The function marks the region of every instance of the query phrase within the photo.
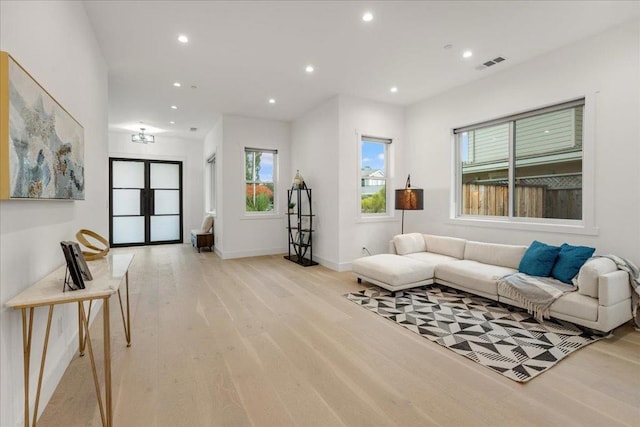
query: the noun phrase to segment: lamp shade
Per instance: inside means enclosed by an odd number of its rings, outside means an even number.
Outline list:
[[[424,204],[423,189],[410,188],[401,189],[395,190],[395,209],[400,210],[424,210]]]

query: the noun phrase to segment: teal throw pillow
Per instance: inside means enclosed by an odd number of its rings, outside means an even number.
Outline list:
[[[535,240],[537,241],[533,241],[523,256],[519,265],[519,272],[533,276],[548,277],[551,273],[553,267],[560,252],[561,248],[556,246],[552,246]]]
[[[594,248],[583,246],[572,246],[565,243],[561,247],[561,249],[555,264],[551,272],[551,276],[565,283],[570,284],[572,283],[572,279],[576,276],[584,263],[592,256],[596,249]]]

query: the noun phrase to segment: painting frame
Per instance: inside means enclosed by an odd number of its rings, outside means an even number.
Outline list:
[[[7,52],[0,51],[0,200],[85,200],[84,127],[41,85]]]

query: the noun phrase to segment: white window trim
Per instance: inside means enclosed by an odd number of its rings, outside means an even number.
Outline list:
[[[545,218],[529,218],[480,216],[462,215],[460,196],[462,180],[460,168],[460,150],[457,143],[457,139],[452,128],[450,135],[450,142],[453,148],[451,158],[453,175],[451,180],[450,215],[448,224],[467,226],[475,226],[489,228],[587,235],[598,235],[599,230],[595,222],[595,147],[596,123],[598,103],[598,91],[590,94],[569,98],[566,102],[577,99],[584,98],[583,122],[582,175],[582,197],[583,211],[581,220],[568,220]],[[564,102],[558,102],[548,105],[549,108]]]
[[[207,177],[207,182],[206,186],[207,190],[207,200],[206,198],[207,206],[206,213],[215,217],[217,216],[217,176],[213,176],[214,174],[217,175],[216,152],[214,152],[207,157],[206,164],[208,171],[206,175]]]
[[[280,211],[278,199],[279,189],[279,166],[278,151],[277,149],[269,148],[249,147],[247,146],[242,149],[242,195],[243,193],[241,210],[242,208],[243,215],[240,219],[275,219],[284,217]],[[245,174],[246,162],[246,150],[250,150],[266,152],[271,152],[275,155],[273,168],[274,202],[274,206],[272,211],[246,211],[246,201],[244,195],[246,192],[246,183],[247,183]]]
[[[397,142],[397,138],[389,136],[381,136],[376,132],[367,132],[356,130],[356,148],[357,152],[356,156],[357,160],[356,177],[356,222],[360,223],[381,222],[398,221],[395,214],[395,209],[391,209],[393,202],[392,192],[394,176],[394,155],[393,144]],[[362,177],[361,168],[362,152],[361,143],[363,137],[369,137],[374,139],[389,140],[390,142],[387,147],[385,160],[387,173],[386,182],[386,203],[387,211],[383,213],[366,214],[361,212],[361,183]]]

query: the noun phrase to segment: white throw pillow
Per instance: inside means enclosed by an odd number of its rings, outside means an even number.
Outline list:
[[[421,233],[410,233],[408,234],[403,234],[394,236],[393,241],[398,255],[405,255],[407,254],[426,251],[426,246],[424,238]]]
[[[204,219],[201,227],[202,231],[207,232],[209,232],[213,226],[214,220],[215,219],[211,216],[206,216]]]
[[[609,258],[592,258],[585,263],[580,270],[577,279],[578,293],[595,298],[598,298],[599,294],[598,295],[599,276],[605,274],[616,271],[618,266]]]

